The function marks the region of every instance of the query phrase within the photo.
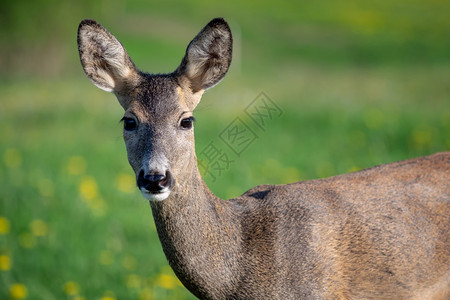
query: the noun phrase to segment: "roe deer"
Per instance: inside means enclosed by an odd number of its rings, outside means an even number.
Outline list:
[[[149,201],[163,249],[170,265],[185,287],[199,298],[208,299],[450,299],[450,152],[375,167],[361,171],[329,178],[282,185],[257,186],[239,197],[227,201],[219,199],[207,187],[199,173],[194,146],[193,112],[205,90],[217,84],[228,71],[232,54],[232,38],[229,26],[223,19],[217,18],[208,23],[189,44],[179,67],[172,74],[148,74],[137,69],[120,42],[95,20],[82,20],[78,30],[78,47],[82,66],[89,79],[99,88],[114,93],[125,111],[123,132],[129,162],[135,173],[138,188]]]

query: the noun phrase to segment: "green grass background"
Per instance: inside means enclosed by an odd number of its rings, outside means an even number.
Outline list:
[[[193,298],[176,280],[168,267],[155,230],[149,206],[134,187],[132,170],[128,165],[119,121],[123,113],[114,96],[95,88],[84,75],[79,62],[76,43],[76,31],[81,18],[94,18],[119,38],[140,69],[151,72],[170,72],[176,68],[189,41],[213,17],[221,16],[229,20],[235,39],[233,65],[221,84],[206,93],[196,112],[196,141],[197,153],[212,141],[232,157],[233,163],[214,180],[209,176],[204,177],[213,192],[224,198],[235,197],[256,184],[289,182],[329,176],[394,161],[450,149],[450,3],[444,0],[340,1],[223,1],[219,3],[198,0],[185,2],[132,0],[98,1],[18,1],[6,0],[0,13],[0,299],[189,299]],[[259,137],[238,157],[233,155],[218,136],[237,117],[242,117]],[[262,91],[284,111],[282,115],[269,121],[264,130],[258,129],[245,116],[244,110]]]

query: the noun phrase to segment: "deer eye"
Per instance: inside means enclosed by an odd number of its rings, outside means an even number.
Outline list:
[[[137,124],[136,120],[132,118],[125,117],[122,119],[124,126],[124,130],[129,131],[135,130],[137,128]]]
[[[191,129],[193,125],[193,123],[195,119],[193,116],[190,117],[182,119],[180,123],[180,127],[183,129]]]

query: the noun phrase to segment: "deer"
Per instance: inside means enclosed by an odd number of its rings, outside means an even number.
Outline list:
[[[194,141],[194,111],[205,91],[219,83],[228,71],[232,58],[232,34],[228,24],[223,18],[214,18],[189,43],[179,66],[171,74],[153,74],[139,71],[118,39],[96,21],[88,19],[80,21],[77,38],[80,61],[86,75],[94,85],[115,95],[124,110],[123,133],[129,163],[134,171],[138,188],[150,204],[158,236],[169,265],[182,283],[192,294],[202,299],[450,299],[450,151],[383,165],[332,177],[279,185],[259,185],[234,199],[222,200],[209,190],[199,171]]]

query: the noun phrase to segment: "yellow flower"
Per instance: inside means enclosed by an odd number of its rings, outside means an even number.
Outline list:
[[[36,243],[36,238],[30,233],[24,233],[19,236],[19,242],[22,247],[28,249],[34,248],[34,247]]]
[[[10,231],[10,223],[8,219],[4,217],[0,217],[0,234],[8,234]]]
[[[120,238],[116,236],[108,240],[107,245],[106,243],[107,249],[108,249],[112,251],[118,253],[116,252],[121,252],[123,247],[122,243],[121,238]]]
[[[300,180],[301,176],[300,177],[300,173],[297,168],[291,167],[287,167],[289,168],[284,169],[282,173],[282,181],[287,183],[290,182],[295,182]]]
[[[48,232],[48,228],[47,224],[43,221],[38,219],[32,221],[30,227],[31,227],[31,231],[35,236],[40,237],[46,236]]]
[[[80,195],[83,201],[87,204],[94,216],[100,217],[106,214],[107,209],[107,205],[103,199],[99,196],[97,183],[93,177],[89,176],[85,176],[80,180],[79,191]]]
[[[157,279],[157,285],[158,285],[166,289],[173,289],[175,288],[177,283],[175,277],[167,274],[160,274]]]
[[[141,279],[139,275],[133,274],[131,274],[126,277],[126,286],[129,288],[139,288],[141,285]]]
[[[26,298],[27,294],[27,290],[26,286],[20,283],[14,283],[10,288],[10,295],[12,299],[21,299]]]
[[[111,292],[111,291],[107,291],[103,294],[105,295],[100,299],[103,300],[116,300],[114,293]]]
[[[141,290],[139,294],[139,300],[151,300],[152,298],[152,293],[151,289],[147,288],[145,288]]]
[[[11,268],[12,263],[10,257],[6,255],[0,255],[0,270],[5,271],[9,271]]]
[[[48,197],[49,197],[53,196],[54,192],[54,187],[53,182],[49,179],[41,179],[38,183],[38,188],[41,196]]]
[[[98,217],[104,216],[107,210],[107,205],[103,199],[98,197],[88,201],[88,203],[87,203],[93,214],[94,215]]]
[[[119,191],[126,193],[131,193],[135,191],[135,178],[131,175],[127,173],[121,173],[117,178],[117,187]]]
[[[125,269],[130,270],[130,271],[135,269],[136,267],[136,260],[133,256],[129,255],[127,256],[125,256],[122,260],[122,265]]]
[[[352,166],[354,167],[349,168],[346,173],[356,172],[357,171],[361,170],[361,168],[357,166]]]
[[[82,178],[82,179],[79,186],[79,192],[82,197],[86,200],[91,200],[97,197],[98,195],[98,187],[96,182],[94,178],[90,176],[86,176]]]
[[[164,275],[170,277],[173,282],[173,284],[175,284],[179,286],[183,287],[183,285],[180,280],[176,277],[172,270],[169,266],[164,266],[166,267],[163,267],[160,273],[162,275]],[[160,277],[159,279],[161,279]]]
[[[99,258],[100,263],[104,265],[112,265],[114,262],[114,258],[112,252],[108,250],[105,250],[101,252]]]
[[[17,149],[11,148],[10,148],[6,150],[4,154],[4,162],[7,167],[12,168],[16,168],[21,165],[22,159],[20,152]]]
[[[71,281],[64,283],[64,291],[66,294],[71,296],[76,295],[79,293],[79,285],[75,282]]]
[[[84,173],[86,169],[87,164],[84,158],[80,156],[71,156],[68,161],[67,164],[67,172],[72,175],[80,175]]]
[[[433,139],[432,131],[428,128],[423,128],[421,129],[417,128],[413,131],[412,136],[414,142],[417,147],[417,148],[421,149],[425,147],[430,145]]]

